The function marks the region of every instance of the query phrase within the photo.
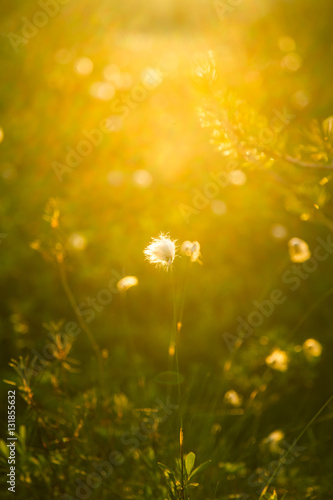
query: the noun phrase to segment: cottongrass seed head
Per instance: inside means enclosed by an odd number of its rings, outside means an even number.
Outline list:
[[[288,367],[288,363],[289,361],[287,353],[277,348],[267,357],[266,358],[266,364],[272,368],[274,370],[278,371],[283,372],[287,371]]]
[[[298,263],[302,263],[309,259],[311,256],[311,252],[310,252],[308,244],[303,240],[299,238],[295,237],[290,239],[288,243],[289,249],[290,258],[292,262]]]
[[[181,245],[180,249],[182,254],[189,257],[191,262],[197,262],[201,264],[202,264],[201,260],[200,259],[201,255],[200,250],[200,246],[199,242],[196,241],[192,242],[188,241],[184,241]]]
[[[322,346],[317,340],[310,338],[303,343],[303,351],[305,356],[308,361],[313,361],[315,357],[316,358],[320,357],[322,353]]]
[[[117,286],[118,290],[122,293],[124,293],[130,288],[138,285],[138,280],[136,276],[125,276],[118,281]]]
[[[151,263],[156,265],[156,267],[162,267],[168,270],[171,266],[173,262],[176,255],[176,240],[171,240],[168,234],[161,233],[157,238],[153,238],[151,243],[145,248],[144,253],[147,260]]]

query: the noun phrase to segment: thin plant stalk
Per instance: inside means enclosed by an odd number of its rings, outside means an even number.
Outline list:
[[[176,296],[175,287],[171,267],[170,271],[172,292],[173,298],[173,329],[174,341],[176,364],[177,377],[178,387],[178,393],[180,420],[179,442],[180,446],[180,452],[181,492],[181,499],[185,500],[184,491],[184,442],[183,421],[183,417],[181,403],[180,375],[179,368],[178,343],[178,339],[177,334],[179,333],[177,317]]]
[[[180,295],[180,304],[177,321],[177,325],[180,324],[180,329],[182,325],[183,312],[184,312],[185,301],[189,279],[189,272],[190,266],[191,264],[189,259],[186,259],[186,265],[184,273],[183,284]]]
[[[94,352],[97,362],[99,374],[99,379],[101,387],[103,387],[103,375],[102,360],[99,348],[91,331],[80,315],[78,313],[78,306],[75,299],[74,295],[70,287],[68,280],[66,271],[65,266],[62,260],[60,262],[58,259],[58,264],[60,275],[61,283],[65,293],[71,306],[82,329],[85,333],[92,348]]]
[[[170,271],[171,281],[173,300],[173,325],[172,329],[173,333],[173,340],[172,340],[175,350],[176,368],[177,378],[178,394],[179,404],[181,404],[181,397],[180,378],[179,363],[177,335],[177,317],[176,298],[174,282],[173,277],[173,272],[171,267]],[[181,405],[180,408],[180,424],[182,429],[182,416]]]
[[[323,411],[330,403],[333,399],[333,394],[326,402],[318,411],[312,418],[302,431],[300,433],[286,452],[280,461],[278,466],[271,477],[266,486],[264,491],[263,492],[260,496],[259,500],[263,499],[263,494],[267,491],[270,485],[279,471],[282,465],[287,457],[296,445],[300,439],[309,428],[312,424]]]
[[[180,431],[180,450],[181,468],[181,490],[182,500],[184,500],[184,466],[183,447],[183,430],[181,426]]]

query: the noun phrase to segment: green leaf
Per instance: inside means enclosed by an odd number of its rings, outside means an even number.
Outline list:
[[[208,460],[200,465],[190,474],[189,479],[190,480],[194,475],[199,473],[200,472],[204,471],[210,465],[211,461],[212,460]]]
[[[158,465],[162,470],[162,471],[168,475],[172,475],[173,477],[174,473],[174,472],[166,467],[165,465],[159,462],[158,461]]]
[[[26,427],[24,425],[20,425],[19,428],[19,435],[23,444],[25,443],[26,437]]]
[[[12,380],[3,379],[4,382],[10,385],[16,386],[17,385],[16,382],[10,381]]]
[[[190,475],[192,471],[195,461],[196,456],[195,455],[193,452],[189,452],[191,453],[188,453],[185,459],[185,465],[187,474]]]

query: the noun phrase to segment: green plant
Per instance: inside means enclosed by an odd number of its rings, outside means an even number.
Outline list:
[[[194,453],[190,452],[182,460],[176,459],[176,466],[173,470],[161,463],[157,463],[163,472],[167,483],[170,500],[187,500],[190,498],[189,493],[189,489],[198,487],[199,483],[193,481],[194,476],[205,470],[209,465],[211,461],[205,461],[193,470],[196,457]],[[182,440],[181,442],[181,450],[182,448]]]

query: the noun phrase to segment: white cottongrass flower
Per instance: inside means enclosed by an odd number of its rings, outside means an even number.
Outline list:
[[[181,252],[182,254],[190,257],[190,261],[193,262],[197,262],[201,264],[200,257],[201,256],[200,249],[200,244],[196,241],[192,242],[188,241],[184,241],[181,246]]]
[[[283,431],[279,430],[276,430],[269,434],[269,436],[264,440],[269,443],[272,442],[277,442],[282,440],[285,436]]]
[[[273,369],[281,372],[285,372],[287,370],[288,366],[288,360],[289,362],[288,356],[286,352],[279,349],[275,349],[267,358],[266,356],[266,364],[272,368]]]
[[[322,346],[317,340],[309,338],[303,344],[303,348],[304,354],[306,358],[308,361],[312,361],[314,357],[315,358],[320,357],[322,352]]]
[[[136,276],[125,276],[118,281],[117,286],[118,290],[121,292],[125,292],[130,288],[134,286],[138,285],[138,280]]]
[[[163,267],[169,269],[173,262],[176,255],[176,240],[171,240],[169,236],[166,234],[161,233],[157,238],[153,238],[151,243],[148,245],[144,251],[147,260],[151,263],[156,265],[156,267]]]
[[[232,390],[230,390],[226,392],[224,396],[224,401],[231,406],[235,407],[237,408],[242,406],[243,399],[241,395],[239,395],[236,391]]]
[[[295,237],[290,239],[288,243],[289,249],[289,253],[291,261],[297,263],[302,263],[309,259],[311,257],[311,253],[309,249],[308,244],[303,240],[299,238]]]
[[[273,453],[277,453],[278,454],[282,452],[282,449],[280,445],[282,440],[286,437],[285,436],[284,432],[278,429],[269,434],[263,441],[264,445],[268,446],[269,450]]]

